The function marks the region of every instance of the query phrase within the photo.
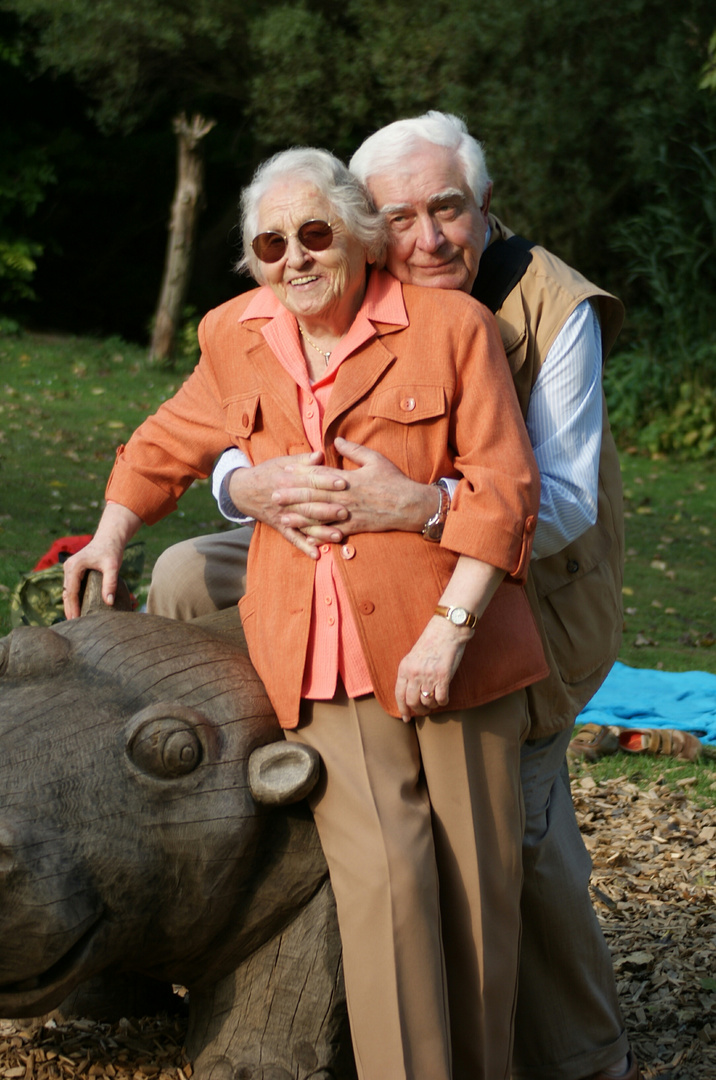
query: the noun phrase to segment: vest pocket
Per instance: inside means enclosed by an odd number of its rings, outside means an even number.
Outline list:
[[[607,661],[615,656],[621,636],[622,614],[620,607],[620,583],[615,580],[613,567],[608,559],[604,559],[582,576],[577,576],[573,582],[553,591],[540,599],[540,608],[549,643],[563,681],[568,684],[577,684],[590,676]]]

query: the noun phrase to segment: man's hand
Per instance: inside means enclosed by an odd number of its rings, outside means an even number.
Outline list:
[[[419,532],[427,520],[438,509],[439,497],[434,488],[411,480],[384,456],[359,444],[337,437],[334,446],[340,455],[358,466],[355,470],[342,471],[323,467],[317,471],[306,468],[300,464],[287,466],[286,473],[295,475],[293,485],[287,482],[273,492],[272,501],[281,512],[280,520],[283,529],[298,531],[308,538],[337,541],[355,532],[380,532],[393,530]],[[324,534],[326,525],[333,526],[330,536]]]
[[[345,473],[322,465],[323,456],[320,451],[309,454],[280,457],[246,468],[238,468],[229,476],[228,493],[234,505],[240,512],[272,527],[310,558],[317,558],[317,545],[326,542],[340,542],[344,535],[334,524],[347,518],[347,513],[337,500],[337,494],[347,487]],[[300,517],[304,531],[286,519],[284,500],[289,491],[289,503],[296,502],[296,493],[300,491],[302,511]]]

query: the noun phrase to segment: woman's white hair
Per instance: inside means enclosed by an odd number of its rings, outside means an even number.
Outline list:
[[[371,176],[393,172],[401,160],[415,151],[419,142],[424,141],[453,150],[462,164],[466,181],[478,206],[482,206],[490,181],[482,146],[468,131],[465,122],[455,115],[432,110],[418,117],[399,120],[385,126],[366,139],[355,153],[350,162],[350,169],[363,183],[367,183]]]
[[[250,273],[259,284],[265,281],[260,260],[254,254],[251,243],[258,230],[259,204],[275,183],[288,180],[311,183],[328,200],[332,221],[339,217],[349,233],[364,246],[367,258],[383,266],[387,244],[387,231],[382,215],[378,214],[366,188],[336,156],[322,149],[307,147],[296,147],[278,153],[259,166],[250,184],[241,192],[241,220],[243,256],[234,268],[239,272]]]

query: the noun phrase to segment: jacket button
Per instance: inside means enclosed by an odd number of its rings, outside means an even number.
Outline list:
[[[412,397],[405,397],[400,402],[400,406],[401,410],[408,412],[413,411],[416,406],[416,400]]]
[[[375,606],[372,602],[368,601],[363,601],[358,605],[360,613],[367,615],[371,614],[375,610]]]
[[[576,560],[570,559],[567,563],[567,570],[570,574],[574,574],[578,572],[580,568],[579,564]]]
[[[344,544],[341,548],[341,553],[342,557],[346,560],[350,560],[355,556],[356,552],[354,546],[350,544]]]
[[[535,531],[537,522],[535,516],[531,515],[526,518],[525,524],[525,532],[529,535]]]
[[[248,413],[244,412],[242,416],[242,425],[245,429],[249,426],[249,417]]]

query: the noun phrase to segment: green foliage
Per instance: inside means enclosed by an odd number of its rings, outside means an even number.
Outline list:
[[[716,122],[710,119],[712,139],[704,148],[675,141],[661,149],[645,201],[639,212],[614,226],[614,248],[621,256],[634,295],[629,330],[635,349],[608,362],[605,383],[612,424],[620,442],[656,454],[675,454],[681,457],[703,458],[716,456],[716,264]]]
[[[0,240],[0,300],[6,300],[12,296],[17,296],[27,299],[34,299],[34,292],[29,284],[36,269],[36,259],[42,252],[41,245],[22,240],[17,240],[10,242]]]
[[[683,382],[678,388],[677,402],[671,409],[657,413],[645,427],[637,433],[636,444],[647,449],[653,456],[668,454],[681,458],[702,459],[716,456],[716,390],[709,387],[702,387],[695,383]]]
[[[46,147],[32,143],[32,134],[10,113],[0,132],[0,304],[5,304],[18,298],[33,299],[34,293],[31,284],[43,246],[39,241],[28,235],[28,222],[45,198],[49,187],[56,181],[56,175]],[[26,60],[20,41],[0,35],[0,93],[10,101],[21,78],[20,71]]]
[[[716,384],[716,307],[713,300],[716,291],[716,119],[714,115],[710,143],[705,146],[685,145],[675,140],[667,147],[662,147],[653,170],[654,179],[647,189],[640,212],[615,225],[614,248],[622,256],[629,281],[635,285],[634,295],[636,310],[632,315],[632,326],[638,338],[659,360],[670,354],[680,354],[683,371],[690,376],[696,374]],[[695,350],[701,370],[695,370]]]
[[[515,228],[532,236],[602,283],[623,291],[627,275],[609,247],[615,223],[638,212],[649,199],[658,174],[660,149],[676,140],[683,145],[708,146],[709,118],[716,118],[716,100],[698,90],[698,77],[713,24],[712,0],[687,0],[675,14],[670,0],[606,0],[598,6],[585,0],[534,0],[529,4],[465,0],[347,0],[339,5],[329,0],[303,0],[299,4],[269,7],[252,21],[249,45],[254,61],[249,115],[256,118],[255,133],[260,144],[271,150],[296,142],[326,145],[348,155],[365,135],[395,118],[437,108],[459,112],[485,144],[495,184],[495,210]],[[284,64],[285,55],[299,56],[298,63]]]
[[[19,335],[21,331],[21,328],[18,322],[12,318],[0,315],[0,338],[5,337],[13,337]]]
[[[701,89],[716,90],[716,31],[710,38],[708,49],[708,58],[703,70],[700,85]]]
[[[649,327],[694,326],[685,301],[712,286],[714,259],[702,256],[713,244],[713,168],[716,139],[716,96],[701,89],[713,29],[713,0],[684,0],[676,12],[670,0],[533,0],[528,4],[509,0],[335,0],[99,0],[0,0],[0,10],[17,15],[43,71],[70,78],[90,96],[92,110],[103,131],[125,131],[152,124],[159,131],[179,109],[198,110],[222,121],[213,137],[207,180],[209,198],[235,207],[237,190],[253,166],[268,153],[293,143],[325,145],[347,158],[366,134],[397,117],[435,107],[459,112],[485,144],[495,185],[494,208],[511,226],[552,249],[595,280],[623,295],[628,303],[631,339],[650,355],[655,350]],[[149,183],[145,209],[129,155],[117,165],[117,184],[103,176],[111,199],[126,174],[127,208],[117,207],[117,232],[146,227],[144,253],[167,223],[152,203]],[[83,142],[71,183],[77,188],[105,148]],[[222,296],[212,296],[205,274],[193,300],[202,311],[232,292],[228,280],[221,279]],[[203,218],[202,230],[219,251],[227,230],[211,232],[219,216]],[[90,325],[106,325],[119,303],[107,291],[106,308]],[[687,354],[709,337],[701,331],[680,345]],[[45,239],[14,228],[7,241],[23,238],[42,243]],[[213,176],[223,168],[223,188],[215,195]],[[698,374],[685,367],[674,386]],[[656,358],[679,347],[675,339]],[[146,325],[144,312],[134,325]]]
[[[2,0],[0,7],[13,13],[36,34],[36,54],[43,69],[71,75],[95,100],[93,114],[101,130],[130,130],[152,115],[168,110],[173,114],[183,107],[201,107],[202,96],[213,94],[243,100],[247,58],[245,47],[247,22],[256,3],[249,0],[193,0],[191,5],[179,0],[49,0]]]
[[[704,459],[716,456],[716,386],[702,381],[694,372],[704,371],[713,372],[715,361],[713,345],[706,345],[685,358],[681,352],[661,361],[652,355],[636,350],[617,354],[609,359],[605,372],[605,392],[611,424],[618,445],[655,456],[672,455],[680,459]]]
[[[249,110],[259,146],[272,150],[289,145],[326,145],[339,153],[350,153],[356,121],[365,110],[362,72],[352,53],[353,42],[339,14],[328,9],[320,10],[301,2],[265,9],[251,21],[249,35],[249,50],[255,61],[249,88],[250,98]],[[331,93],[326,92],[326,74],[330,70]],[[288,56],[296,58],[297,63],[286,63]]]

